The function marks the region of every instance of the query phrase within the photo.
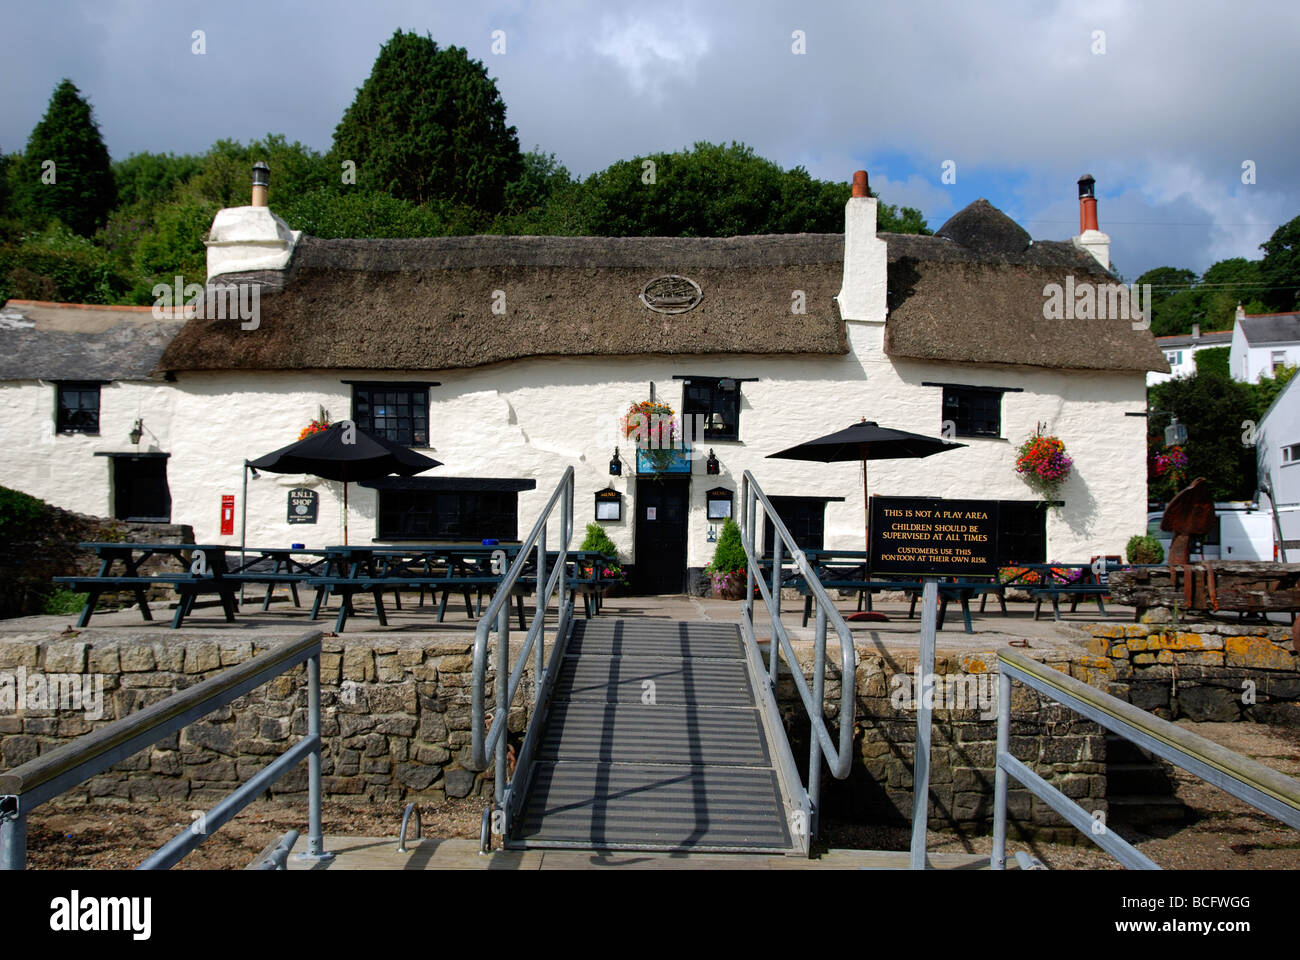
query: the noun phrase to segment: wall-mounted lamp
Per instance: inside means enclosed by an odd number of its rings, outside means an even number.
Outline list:
[[[1187,441],[1188,435],[1186,426],[1180,423],[1176,416],[1172,416],[1170,425],[1164,430],[1165,442],[1166,446],[1182,445]]]
[[[138,445],[142,439],[143,433],[143,428],[142,419],[137,419],[129,435],[130,440],[133,445]]]
[[[622,463],[619,454],[618,448],[616,447],[612,458],[609,463],[609,474],[612,476],[621,476],[622,472]]]
[[[718,475],[720,472],[720,464],[713,450],[714,449],[710,449],[708,457],[706,461],[706,473],[709,475]]]

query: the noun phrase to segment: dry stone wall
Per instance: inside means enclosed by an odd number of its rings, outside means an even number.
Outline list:
[[[381,802],[490,795],[492,772],[475,770],[470,758],[471,648],[468,639],[402,639],[327,637],[322,644],[323,778],[328,795]],[[113,719],[141,709],[266,649],[265,643],[225,638],[110,636],[92,630],[68,639],[13,635],[0,639],[0,766],[11,768]],[[70,801],[143,801],[166,797],[211,803],[282,752],[307,726],[305,672],[300,666],[69,793]],[[853,774],[845,784],[824,777],[826,811],[877,822],[910,820],[916,709],[910,692],[919,685],[915,661],[863,654],[858,674]],[[996,679],[993,654],[939,658],[935,671],[941,675],[932,748],[931,815],[935,827],[986,824],[990,821],[996,727]],[[1043,702],[1032,691],[1017,690],[1013,704],[1012,751],[1091,810],[1105,806],[1105,742],[1098,728]],[[20,670],[26,678],[59,674],[103,677],[103,703],[98,717],[85,709],[5,709],[3,678],[17,679]],[[1022,789],[1011,789],[1013,828],[1057,831],[1063,822]],[[800,764],[806,764],[809,726],[788,673],[783,675],[778,693]],[[525,727],[532,694],[530,673],[507,721],[516,747]],[[306,790],[304,764],[271,788],[274,795],[294,795]],[[840,687],[833,647],[826,693],[828,722],[834,723]],[[1061,656],[1059,667],[1080,675],[1087,670]],[[811,652],[801,643],[805,674],[810,672]]]

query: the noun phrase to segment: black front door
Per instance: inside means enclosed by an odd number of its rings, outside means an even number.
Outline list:
[[[687,478],[661,478],[657,479],[643,478],[637,480],[636,501],[634,589],[640,594],[679,594],[685,592],[688,503],[689,482]]]

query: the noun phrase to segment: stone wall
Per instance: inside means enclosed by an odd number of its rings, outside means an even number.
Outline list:
[[[823,813],[867,823],[907,824],[911,822],[917,691],[921,680],[916,653],[898,655],[858,652],[855,755],[849,779],[840,782],[823,775]],[[929,820],[932,829],[991,828],[997,728],[997,675],[995,651],[947,656],[941,649],[936,655],[931,754]],[[1103,729],[1029,689],[1014,684],[1009,750],[1090,812],[1107,812],[1106,741]],[[1013,834],[1074,842],[1079,832],[1013,780],[1008,791],[1009,830]],[[802,775],[806,774],[810,729],[792,679],[785,678],[779,686],[781,708]],[[837,648],[828,644],[826,697],[828,726],[838,715],[839,680]],[[1055,668],[1095,685],[1087,667],[1065,653],[1043,655]],[[798,651],[805,676],[811,676],[811,644]]]
[[[326,637],[322,647],[323,777],[327,794],[382,802],[490,794],[492,771],[474,771],[469,757],[471,650],[468,640]],[[131,713],[262,651],[265,644],[220,638],[54,640],[13,636],[0,639],[0,764],[10,768],[117,717]],[[211,802],[245,780],[307,730],[305,672],[299,667],[69,793],[71,800],[148,800],[162,797]],[[910,821],[915,712],[908,696],[915,681],[915,661],[864,653],[859,666],[853,773],[844,784],[825,777],[824,809],[867,822]],[[934,715],[930,815],[935,827],[985,826],[990,820],[996,726],[996,677],[992,653],[939,659],[935,671],[949,680]],[[1019,688],[1013,706],[1012,752],[1092,809],[1105,809],[1105,743],[1099,729]],[[90,720],[84,712],[42,709],[7,712],[3,684],[21,668],[29,674],[96,674],[104,677],[103,718]],[[788,673],[778,687],[798,763],[807,764],[809,726]],[[1009,803],[1014,821],[1054,832],[1063,822],[1022,789],[1012,789]],[[527,673],[508,724],[517,749],[531,702],[531,675]],[[828,660],[828,720],[833,720],[839,692],[838,655],[833,645]],[[272,787],[273,795],[305,791],[305,765]],[[1087,670],[1061,656],[1059,666],[1080,676]],[[806,673],[810,672],[811,644],[799,643]]]
[[[98,571],[100,560],[94,552],[78,548],[78,542],[194,542],[193,528],[187,525],[119,521],[70,512],[47,504],[41,504],[42,515],[33,538],[4,543],[0,555],[0,619],[43,613],[45,600],[52,588],[51,578],[58,576],[93,575]],[[142,573],[153,574],[176,564],[175,558],[155,557],[142,566]],[[170,598],[174,596],[169,588],[151,588],[153,599]],[[129,592],[121,595],[122,602],[134,603],[134,596]],[[106,593],[100,602],[114,603],[115,596]]]
[[[1287,628],[1220,622],[1212,623],[1111,625],[1087,624],[1090,680],[1115,695],[1168,720],[1183,718],[1200,721],[1251,721],[1300,727],[1300,661]]]

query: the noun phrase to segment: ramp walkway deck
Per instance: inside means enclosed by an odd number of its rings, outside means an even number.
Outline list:
[[[526,772],[524,808],[505,846],[517,849],[555,847],[594,850],[631,850],[795,853],[787,805],[746,663],[738,626],[706,622],[597,619],[576,621],[559,670],[532,769]]]

